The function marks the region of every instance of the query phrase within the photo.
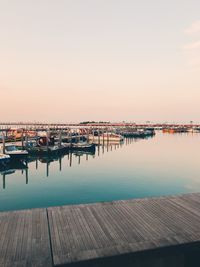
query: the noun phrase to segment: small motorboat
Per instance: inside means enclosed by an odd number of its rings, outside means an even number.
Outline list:
[[[90,156],[94,156],[95,154],[95,150],[93,151],[83,151],[75,150],[71,153],[73,153],[73,155],[77,156],[77,157],[86,155]]]
[[[73,150],[80,151],[95,151],[95,146],[94,144],[90,144],[86,142],[80,142],[76,143],[72,143],[71,149]]]
[[[147,129],[132,129],[134,130],[130,129],[126,130],[123,132],[123,136],[126,137],[141,138],[145,138],[150,137],[155,135],[155,133],[154,129],[149,128]]]
[[[15,144],[14,144],[8,143],[10,144],[5,144],[5,148],[3,150],[3,146],[4,145],[0,146],[0,152],[5,154],[5,155],[9,156],[11,160],[20,160],[25,159],[28,155],[28,151],[24,150],[18,149]]]
[[[113,141],[120,142],[124,140],[124,137],[122,135],[108,132],[109,133],[104,133],[97,135],[89,135],[89,139],[90,141],[94,141],[96,143],[97,141],[101,142],[103,141],[108,142]]]
[[[27,148],[27,149],[29,153],[29,154],[34,155],[39,155],[54,154],[58,153],[60,150],[58,146],[48,146],[50,147],[44,146],[35,146],[31,147]]]
[[[26,148],[30,155],[50,155],[63,154],[68,152],[70,146],[71,145],[62,143],[58,144],[57,145],[53,139],[50,140],[49,138],[47,145],[47,138],[45,137],[40,137],[39,140],[35,141],[30,141],[26,143]]]

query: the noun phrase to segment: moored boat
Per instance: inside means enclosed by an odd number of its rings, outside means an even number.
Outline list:
[[[188,132],[188,128],[187,127],[183,127],[179,126],[181,127],[166,127],[162,129],[163,133],[168,133],[172,134],[177,133],[184,133]]]
[[[109,133],[104,133],[97,135],[89,135],[89,139],[90,141],[94,141],[95,143],[99,141],[99,142],[106,141],[104,142],[115,141],[120,142],[124,140],[124,137],[122,135],[108,132]]]
[[[19,149],[17,148],[15,144],[8,143],[10,144],[5,144],[5,145],[4,149],[2,144],[2,146],[0,146],[0,152],[5,154],[5,155],[9,156],[11,160],[21,160],[25,159],[28,155],[28,151],[27,150]]]
[[[122,133],[124,137],[142,138],[148,138],[146,137],[154,136],[155,134],[155,133],[154,129],[148,128],[150,129],[139,129],[129,130],[125,131]]]
[[[66,153],[69,149],[70,145],[69,144],[59,143],[61,144],[56,144],[52,138],[52,140],[48,140],[48,145],[45,138],[44,136],[43,138],[39,138],[39,140],[35,141],[30,141],[26,143],[26,148],[30,155],[50,155]]]
[[[94,144],[90,144],[86,142],[80,142],[76,143],[73,143],[71,146],[71,150],[82,151],[95,151],[95,146]]]

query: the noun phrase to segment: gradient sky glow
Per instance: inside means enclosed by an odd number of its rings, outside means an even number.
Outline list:
[[[135,121],[161,121],[186,122],[192,120],[200,123],[200,0],[194,0],[139,0],[23,0],[0,0],[0,117],[0,121],[40,121],[67,122],[88,120]]]

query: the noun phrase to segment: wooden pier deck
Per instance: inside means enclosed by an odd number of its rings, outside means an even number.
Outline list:
[[[58,207],[53,207],[45,209],[37,209],[0,213],[0,266],[4,267],[17,266],[86,266],[118,266],[111,264],[116,260],[120,262],[120,256],[125,262],[128,257],[136,255],[139,253],[145,253],[172,248],[181,248],[181,251],[189,247],[195,247],[197,250],[200,246],[200,193],[195,193],[177,196],[150,198],[81,205],[74,205]],[[170,265],[154,264],[153,266],[179,266],[177,263],[173,265],[175,259],[171,259]],[[136,258],[134,266],[142,266],[144,265],[136,264]],[[179,261],[184,260],[180,255]],[[140,259],[145,261],[145,256]],[[110,263],[106,265],[106,260]]]

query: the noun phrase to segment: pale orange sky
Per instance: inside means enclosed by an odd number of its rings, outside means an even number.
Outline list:
[[[57,1],[51,0],[12,0],[8,1],[0,0],[0,91],[1,95],[0,114],[0,121],[42,121],[67,122],[88,120],[133,121],[182,121],[186,122],[192,120],[200,122],[200,110],[199,106],[200,92],[200,2],[195,0],[170,0],[165,2],[158,0],[149,1],[115,0],[61,0]]]

